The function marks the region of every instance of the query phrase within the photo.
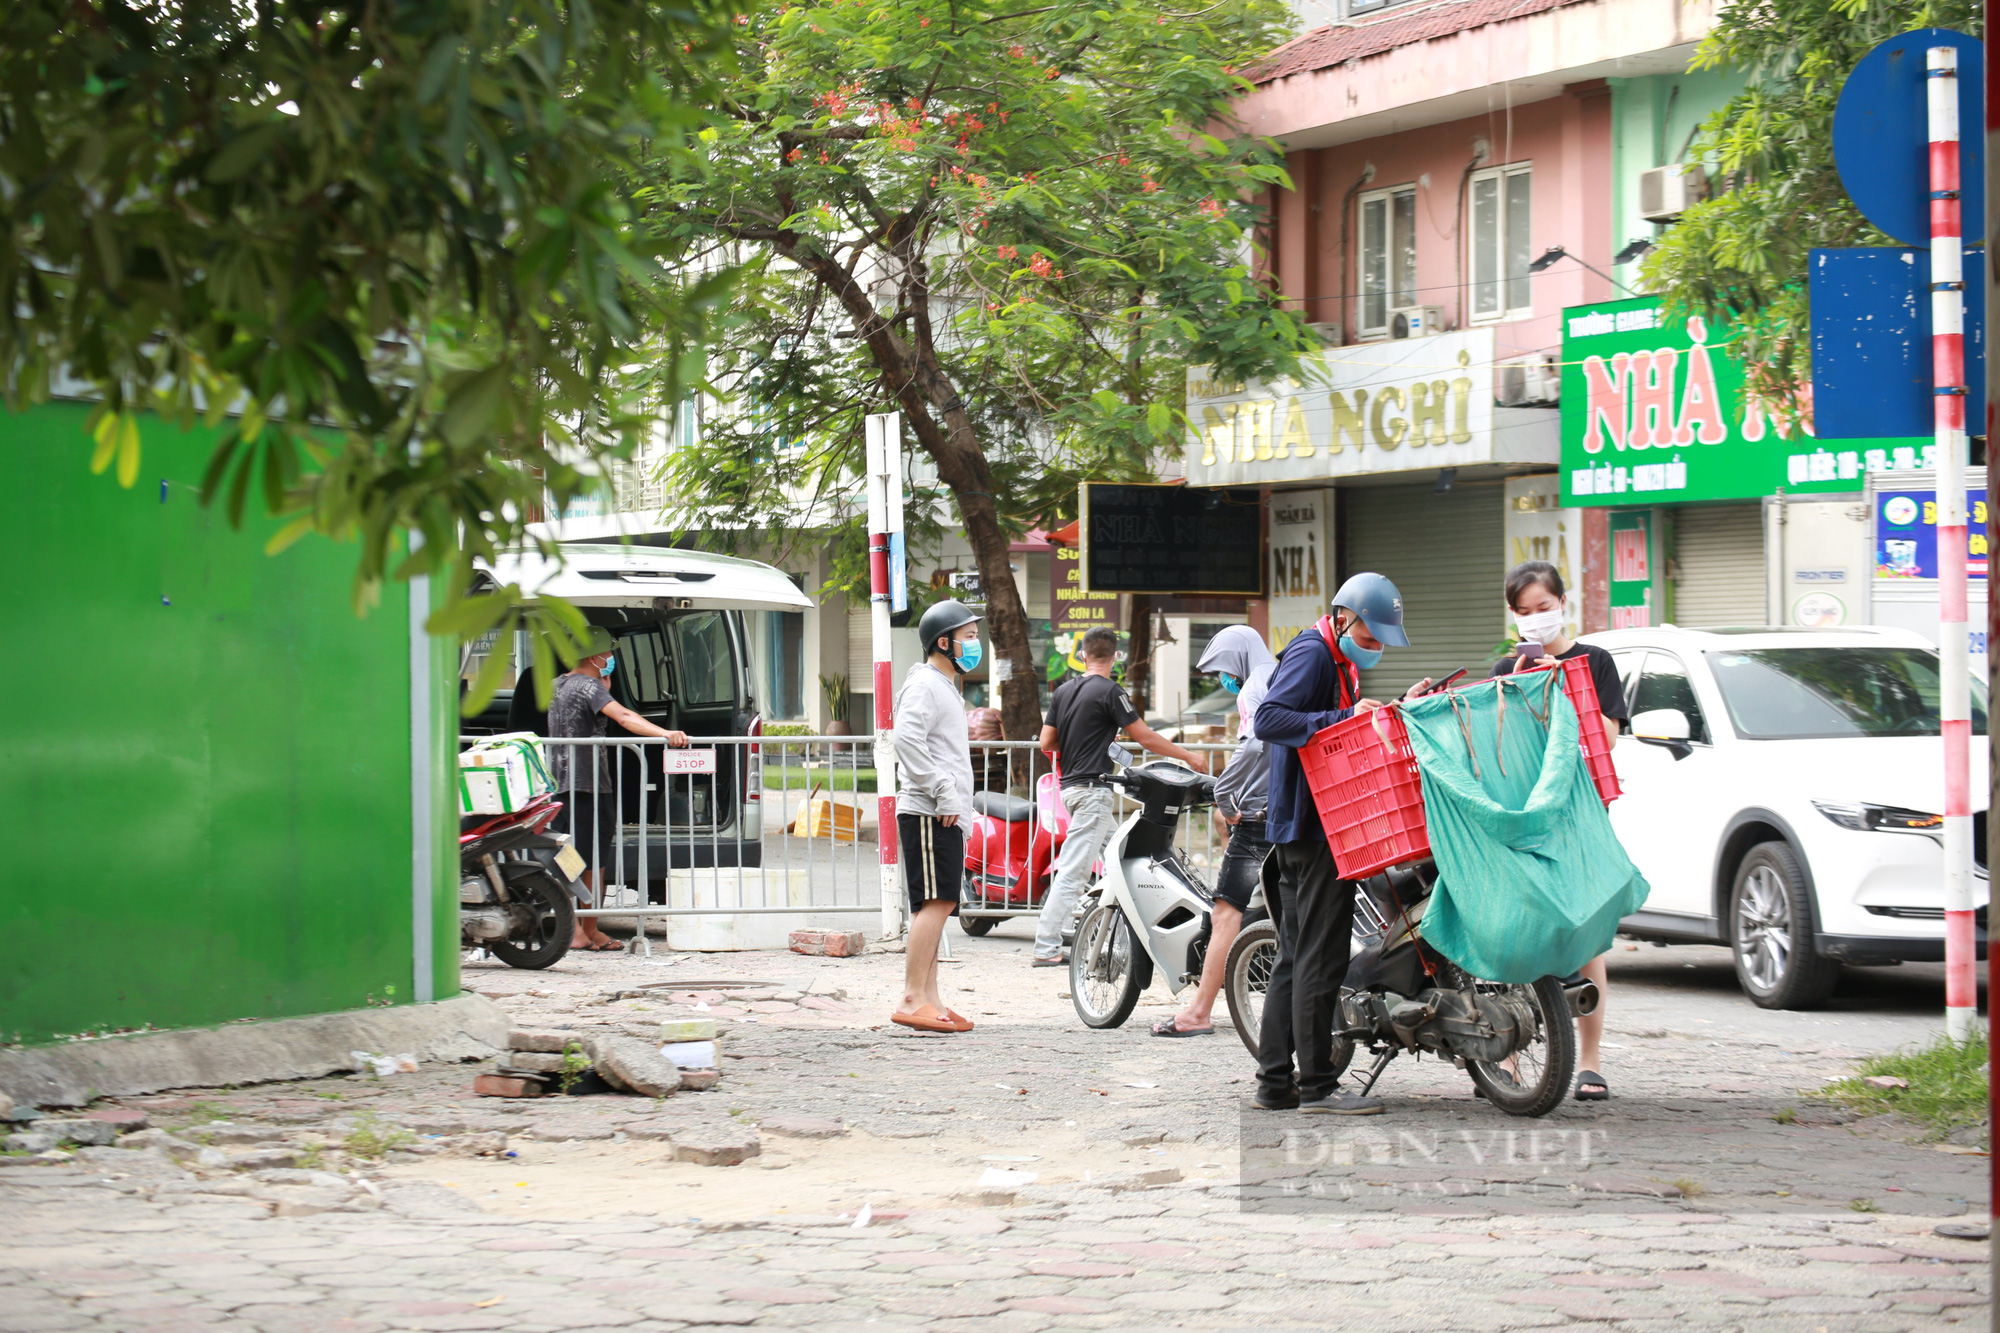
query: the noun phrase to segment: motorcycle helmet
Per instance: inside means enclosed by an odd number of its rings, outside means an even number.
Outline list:
[[[926,658],[932,653],[942,650],[952,658],[955,669],[963,671],[948,645],[941,648],[940,642],[964,626],[979,621],[983,618],[955,599],[946,599],[927,608],[919,619],[918,632]]]
[[[1364,572],[1349,577],[1341,586],[1332,600],[1333,610],[1346,609],[1356,615],[1374,638],[1387,647],[1406,648],[1411,645],[1403,627],[1403,605],[1396,585],[1380,573]]]

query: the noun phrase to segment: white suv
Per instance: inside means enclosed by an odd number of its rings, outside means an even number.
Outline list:
[[[1610,651],[1618,666],[1634,723],[1613,754],[1625,795],[1610,807],[1614,828],[1652,889],[1643,909],[1623,921],[1622,932],[1640,940],[1731,944],[1740,982],[1755,1003],[1766,1008],[1806,1008],[1828,997],[1842,962],[1934,961],[1943,959],[1943,896],[1940,829],[1944,787],[1938,716],[1938,663],[1935,649],[1916,634],[1892,629],[1689,629],[1665,627],[1592,633],[1586,640]],[[1977,806],[1987,790],[1986,690],[1974,680],[1971,786]],[[1984,957],[1988,890],[1984,813],[1974,818],[1978,947]]]

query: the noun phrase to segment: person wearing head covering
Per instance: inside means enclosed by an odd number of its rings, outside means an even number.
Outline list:
[[[1248,626],[1234,625],[1221,630],[1210,642],[1196,666],[1199,672],[1217,675],[1222,688],[1237,697],[1240,746],[1215,784],[1215,802],[1231,829],[1217,874],[1209,940],[1199,981],[1193,997],[1179,1013],[1152,1026],[1153,1035],[1172,1038],[1213,1034],[1212,1008],[1223,982],[1227,960],[1271,845],[1265,837],[1269,757],[1255,733],[1254,719],[1277,662],[1259,634]]]

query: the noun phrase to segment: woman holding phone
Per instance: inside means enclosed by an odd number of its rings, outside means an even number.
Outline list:
[[[1521,635],[1515,651],[1497,664],[1492,674],[1496,676],[1527,668],[1552,667],[1563,660],[1586,657],[1604,718],[1607,743],[1615,745],[1628,711],[1616,665],[1606,650],[1569,639],[1566,628],[1565,585],[1555,566],[1545,561],[1526,561],[1513,568],[1506,577],[1505,597]],[[1608,1085],[1597,1069],[1608,1001],[1608,978],[1604,955],[1583,966],[1580,973],[1596,984],[1601,998],[1593,1013],[1577,1018],[1579,1040],[1578,1073],[1574,1094],[1578,1100],[1608,1100]]]

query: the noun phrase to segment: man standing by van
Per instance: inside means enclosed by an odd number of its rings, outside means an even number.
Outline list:
[[[601,906],[605,864],[615,854],[619,799],[613,747],[562,744],[564,740],[605,737],[611,721],[632,735],[664,738],[672,748],[688,746],[686,733],[661,728],[613,699],[607,681],[615,667],[615,641],[608,630],[595,625],[590,629],[589,655],[580,659],[572,671],[556,679],[548,713],[548,730],[551,776],[564,806],[557,828],[570,832],[577,850],[589,860],[586,879],[593,898],[584,907]],[[577,916],[571,949],[585,951],[616,951],[623,946],[602,932],[595,916]]]
[[[964,820],[972,814],[973,780],[968,727],[960,679],[979,665],[983,651],[978,632],[978,616],[957,600],[944,600],[925,610],[917,626],[927,657],[908,672],[895,704],[894,747],[898,766],[897,829],[911,913],[906,952],[905,994],[891,1017],[894,1023],[921,1031],[960,1032],[971,1030],[974,1023],[946,1007],[937,988],[937,954],[946,924],[958,907],[964,868]]]
[[[1115,829],[1113,792],[1107,781],[1113,765],[1108,751],[1121,730],[1145,749],[1180,761],[1201,772],[1205,766],[1195,754],[1163,739],[1143,722],[1126,693],[1111,679],[1118,633],[1101,625],[1085,632],[1081,646],[1086,671],[1056,687],[1039,741],[1042,752],[1055,754],[1061,774],[1061,798],[1071,818],[1038,925],[1032,967],[1067,966],[1062,938],[1092,869]]]

